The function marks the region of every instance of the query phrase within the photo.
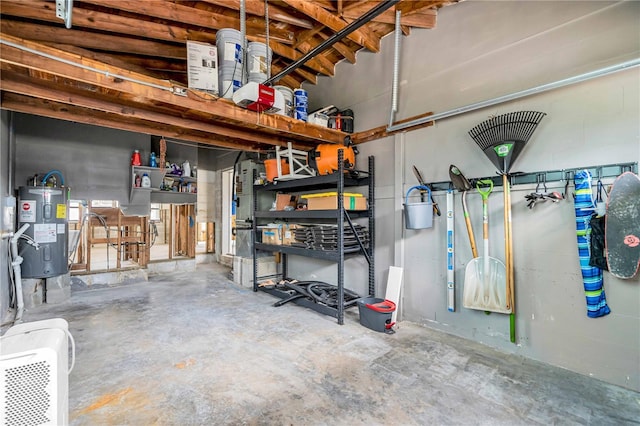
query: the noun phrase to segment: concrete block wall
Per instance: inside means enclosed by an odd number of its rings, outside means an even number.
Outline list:
[[[9,190],[9,170],[10,164],[9,145],[9,122],[10,120],[8,111],[2,110],[0,112],[0,233],[13,231],[14,225],[6,222],[13,221],[4,214],[10,212],[15,212],[13,207],[8,206],[8,196],[13,195],[13,192]],[[13,311],[10,311],[9,272],[10,264],[7,256],[3,255],[9,251],[9,238],[0,239],[0,271],[0,289],[0,325],[13,319]]]
[[[403,229],[402,206],[404,191],[417,183],[411,168],[415,164],[428,182],[447,181],[449,164],[456,164],[468,178],[491,176],[497,171],[469,136],[467,131],[492,116],[519,110],[537,110],[547,114],[511,170],[527,172],[585,167],[640,160],[640,69],[634,68],[616,74],[439,121],[435,126],[360,145],[360,162],[372,153],[376,158],[376,284],[379,294],[384,294],[388,266],[404,266],[401,318],[453,333],[488,345],[640,391],[640,277],[622,281],[606,273],[604,286],[612,313],[604,318],[588,319],[577,254],[572,198],[556,204],[540,205],[528,210],[524,196],[536,186],[520,185],[513,189],[513,228],[517,307],[517,346],[509,342],[509,317],[460,307],[466,263],[472,258],[462,215],[459,194],[455,196],[457,312],[446,310],[446,217],[435,217],[433,229],[416,231]],[[402,41],[398,120],[429,112],[438,113],[559,80],[640,57],[640,2],[545,2],[527,2],[465,2],[439,12],[437,29],[416,31]],[[356,132],[389,123],[393,51],[393,37],[386,37],[380,54],[358,53],[356,64],[339,64],[334,79],[320,79],[318,86],[307,86],[311,109],[329,104],[354,109]],[[491,255],[504,260],[501,188],[490,197]],[[475,191],[467,196],[477,241],[481,245],[481,200]],[[435,193],[435,198],[444,210],[445,193]],[[563,191],[559,182],[548,188]]]

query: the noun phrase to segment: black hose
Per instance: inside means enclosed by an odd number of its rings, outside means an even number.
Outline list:
[[[293,300],[303,297],[309,298],[315,302],[323,304],[337,309],[338,303],[338,290],[337,286],[321,281],[298,281],[294,283],[285,282],[283,286],[297,293],[289,297],[278,302],[273,306],[280,306]],[[355,304],[360,297],[358,294],[348,289],[344,289],[345,299],[344,306],[349,307]]]

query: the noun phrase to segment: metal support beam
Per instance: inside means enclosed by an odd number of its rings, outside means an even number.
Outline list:
[[[264,84],[269,85],[285,76],[289,74],[320,53],[356,30],[399,2],[401,0],[387,0],[380,3],[371,9],[360,18],[345,27],[321,43],[299,59],[283,69],[282,71],[266,80]]]

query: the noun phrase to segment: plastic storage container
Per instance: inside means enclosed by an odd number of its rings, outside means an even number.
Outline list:
[[[141,187],[144,188],[150,188],[151,186],[151,181],[147,173],[144,173],[141,180]]]

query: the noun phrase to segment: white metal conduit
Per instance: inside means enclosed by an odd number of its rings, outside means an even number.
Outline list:
[[[145,81],[140,80],[126,76],[113,73],[62,58],[34,49],[0,38],[0,43],[27,52],[70,65],[86,70],[101,74],[107,77],[111,77],[115,79],[119,79],[147,86],[168,91],[176,94],[183,95],[184,88],[176,87],[170,87],[159,85]]]
[[[570,85],[582,82],[632,68],[640,65],[640,57],[635,59],[615,65],[603,68],[554,82],[538,86],[521,91],[472,104],[447,111],[406,122],[401,124],[391,125],[387,126],[387,132],[395,132],[433,121],[440,120],[472,111],[525,97]]]
[[[396,9],[395,20],[394,49],[393,71],[392,92],[392,102],[389,122],[389,126],[393,125],[393,121],[395,117],[395,113],[397,112],[398,88],[399,65],[400,59],[401,27],[401,11]]]

